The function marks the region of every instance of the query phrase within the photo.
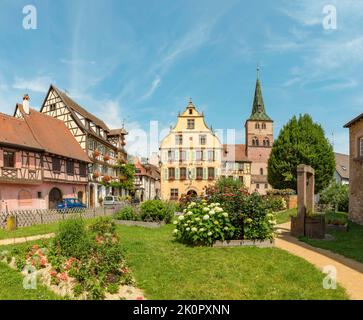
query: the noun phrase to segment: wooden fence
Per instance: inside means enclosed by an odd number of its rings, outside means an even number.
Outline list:
[[[14,216],[16,220],[17,227],[22,227],[36,225],[47,224],[63,220],[77,217],[88,218],[93,218],[103,216],[111,216],[120,210],[125,204],[119,204],[119,205],[103,207],[82,209],[84,208],[62,209],[63,210],[54,209],[50,210],[48,209],[26,210],[15,210],[0,212],[0,228],[5,228],[8,217]]]

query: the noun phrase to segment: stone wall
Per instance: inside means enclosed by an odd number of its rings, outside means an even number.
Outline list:
[[[349,216],[351,220],[355,222],[363,225],[363,158],[358,156],[358,139],[363,137],[363,119],[353,124],[350,128],[350,182],[349,189],[350,187],[349,208]]]

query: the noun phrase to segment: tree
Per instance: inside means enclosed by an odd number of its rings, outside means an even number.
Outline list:
[[[333,181],[328,187],[321,192],[320,197],[320,201],[318,201],[322,204],[325,204],[333,206],[335,212],[336,211],[348,212],[349,204],[349,189],[348,185],[343,185],[339,184],[335,181]]]
[[[315,171],[315,192],[317,193],[327,187],[332,179],[335,168],[335,159],[332,147],[325,135],[321,126],[313,121],[309,114],[300,115],[298,119],[294,116],[282,129],[277,139],[274,143],[268,163],[268,181],[275,189],[292,189],[297,190],[297,166],[300,164],[310,165]]]

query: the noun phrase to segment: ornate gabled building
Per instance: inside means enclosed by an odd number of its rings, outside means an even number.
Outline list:
[[[200,195],[204,190],[205,186],[213,184],[220,175],[221,163],[222,144],[214,132],[206,125],[203,113],[199,113],[191,100],[183,113],[178,115],[177,123],[167,136],[162,141],[160,147],[161,181],[161,198],[165,200],[178,200],[182,194],[195,194]]]
[[[158,167],[148,162],[148,158],[145,162],[136,157],[134,158],[135,172],[134,184],[135,190],[135,195],[141,202],[146,200],[159,199],[160,197],[160,171]]]
[[[99,199],[109,194],[120,195],[125,194],[125,191],[118,188],[107,187],[107,182],[112,181],[118,181],[119,177],[118,171],[114,166],[119,162],[126,163],[127,159],[127,155],[124,148],[125,144],[125,136],[128,134],[124,128],[118,129],[111,129],[101,120],[82,107],[66,94],[51,84],[42,106],[40,112],[63,121],[76,140],[92,161],[92,165],[89,166],[88,206],[93,207],[99,205]]]
[[[22,104],[16,104],[16,117],[0,113],[0,210],[25,209],[53,209],[65,197],[79,198],[81,201],[85,201],[86,197],[88,178],[87,166],[91,161],[62,121],[53,118],[29,108],[29,98],[26,94]]]

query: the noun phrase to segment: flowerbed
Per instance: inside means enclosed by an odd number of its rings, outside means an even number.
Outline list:
[[[86,229],[83,219],[68,220],[61,223],[55,238],[49,241],[44,241],[39,245],[27,246],[9,253],[3,253],[0,260],[7,262],[10,266],[19,270],[25,275],[30,272],[35,272],[40,281],[59,295],[79,299],[135,299],[144,297],[142,292],[136,288],[133,278],[123,258],[118,238],[115,232],[115,224],[108,218],[100,218]]]

